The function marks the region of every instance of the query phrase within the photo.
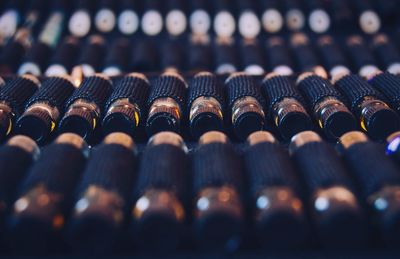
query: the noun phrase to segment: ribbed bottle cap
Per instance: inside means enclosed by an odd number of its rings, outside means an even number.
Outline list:
[[[104,119],[102,125],[102,129],[104,134],[106,135],[113,132],[123,132],[127,134],[132,135],[138,125],[136,124],[138,123],[137,112],[133,109],[129,107],[119,106],[115,106],[112,112],[107,114]]]
[[[63,118],[60,122],[60,132],[67,132],[74,133],[80,136],[85,139],[90,138],[91,134],[92,134],[97,122],[97,118],[93,115],[91,111],[84,109],[71,109]]]
[[[374,139],[385,139],[392,133],[400,129],[400,121],[399,117],[396,112],[389,108],[381,106],[371,105],[365,111],[363,114],[362,124],[362,128],[366,129],[369,136]]]
[[[45,140],[54,129],[55,125],[51,117],[47,111],[40,109],[33,109],[26,112],[17,122],[16,127],[16,131],[20,134],[28,136],[37,142],[41,142]]]
[[[239,138],[243,140],[247,138],[250,134],[256,131],[262,130],[264,126],[265,121],[263,116],[259,111],[258,107],[248,106],[244,106],[239,112],[236,117],[237,118],[234,123],[234,129],[236,134]]]
[[[151,136],[159,132],[166,131],[179,132],[180,130],[180,120],[175,115],[176,111],[176,107],[169,107],[165,106],[161,108],[160,108],[157,113],[147,119],[146,127],[146,131],[149,136]]]
[[[286,139],[289,139],[298,133],[306,130],[310,130],[312,128],[312,124],[311,120],[309,116],[303,107],[299,106],[295,106],[286,106],[281,109],[279,113],[278,125],[277,126],[282,137]]]
[[[217,107],[213,106],[200,106],[196,111],[191,117],[190,123],[190,127],[192,135],[195,139],[199,138],[203,134],[209,131],[218,130],[222,130],[223,124],[222,118],[220,114],[221,114],[221,110]]]
[[[358,129],[357,128],[357,123],[352,113],[344,106],[335,106],[331,105],[324,109],[324,111],[321,115],[321,125],[323,129],[326,136],[331,139],[336,139],[343,135],[344,133]]]

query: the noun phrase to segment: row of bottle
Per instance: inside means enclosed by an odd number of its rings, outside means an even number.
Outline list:
[[[102,73],[79,80],[73,80],[69,77],[49,77],[41,82],[32,75],[26,75],[11,79],[0,88],[1,134],[3,139],[13,134],[21,134],[29,136],[41,144],[46,143],[51,137],[64,132],[74,132],[91,143],[96,135],[114,132],[124,132],[132,136],[144,128],[149,138],[160,131],[169,131],[182,133],[187,126],[193,140],[206,132],[213,130],[232,132],[238,140],[245,140],[252,132],[268,128],[274,130],[283,140],[288,140],[298,132],[314,129],[320,130],[327,139],[335,140],[347,132],[360,129],[367,133],[373,140],[382,140],[400,128],[400,119],[399,114],[400,78],[393,74],[380,72],[367,81],[355,74],[342,74],[330,81],[313,72],[306,72],[299,75],[295,83],[292,78],[273,73],[267,75],[260,83],[257,79],[242,72],[232,74],[222,83],[220,78],[209,72],[201,72],[193,76],[188,83],[180,74],[170,71],[150,79],[139,73],[132,73],[112,81]]]
[[[312,40],[304,33],[293,33],[287,38],[276,36],[265,39],[235,41],[233,38],[213,38],[207,35],[182,39],[156,38],[141,37],[129,39],[124,37],[105,38],[99,35],[92,35],[84,41],[72,36],[66,36],[59,44],[53,45],[39,38],[34,42],[29,44],[22,38],[10,42],[0,53],[0,74],[11,73],[53,76],[68,73],[81,67],[84,74],[88,76],[96,72],[102,72],[108,75],[113,76],[131,71],[146,72],[154,72],[169,68],[174,68],[180,71],[198,71],[205,70],[214,71],[219,74],[230,73],[242,70],[254,75],[261,75],[268,71],[278,70],[286,75],[294,72],[302,72],[316,66],[323,66],[332,76],[340,66],[366,77],[373,70],[378,68],[395,73],[400,73],[400,55],[395,39],[385,34],[379,34],[368,40],[358,35],[349,35],[344,42],[335,39],[331,36],[325,35]]]
[[[253,248],[280,249],[304,248],[317,245],[330,249],[355,249],[377,244],[395,247],[399,245],[400,200],[400,171],[398,166],[384,151],[380,144],[370,141],[363,133],[356,131],[347,133],[339,139],[341,156],[315,132],[307,131],[297,134],[292,138],[288,152],[267,131],[259,131],[250,135],[243,150],[236,149],[222,132],[212,131],[201,136],[197,147],[189,153],[181,137],[173,132],[161,132],[152,137],[140,155],[134,152],[135,145],[131,137],[123,133],[113,133],[105,137],[102,143],[92,149],[88,158],[87,146],[82,138],[75,134],[67,133],[61,135],[38,155],[38,148],[34,141],[24,136],[15,136],[0,148],[0,177],[3,233],[7,236],[6,243],[18,253],[58,253],[67,247],[76,252],[104,254],[127,245],[129,252],[143,249],[153,253],[177,250],[186,246],[194,246],[209,252],[217,250],[233,251],[239,249],[248,237],[253,241]]]
[[[144,1],[128,0],[120,1],[104,0],[97,2],[80,0],[75,2],[62,0],[53,1],[39,0],[32,0],[27,5],[25,1],[11,0],[5,7],[0,19],[0,38],[6,39],[11,37],[17,32],[18,28],[34,21],[36,27],[40,26],[40,21],[44,19],[53,20],[53,26],[63,27],[67,25],[69,33],[80,38],[86,36],[91,32],[95,32],[107,34],[116,30],[125,35],[133,35],[139,30],[146,35],[153,36],[158,35],[165,30],[170,36],[179,36],[188,31],[194,34],[207,34],[212,30],[217,36],[230,37],[234,35],[237,30],[243,38],[256,38],[263,30],[268,33],[277,33],[286,28],[291,31],[298,31],[307,28],[316,33],[324,33],[331,29],[360,29],[367,34],[373,34],[379,31],[383,22],[396,22],[396,15],[399,8],[395,0],[378,1],[370,0],[333,0],[329,2],[321,0],[287,0],[283,1],[269,0],[265,1],[239,0],[234,2],[225,0],[210,1],[204,0],[195,0],[188,3],[182,0],[160,1]]]

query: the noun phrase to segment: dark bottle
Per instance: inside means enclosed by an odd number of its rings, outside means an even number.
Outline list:
[[[149,136],[151,136],[159,132],[164,131],[180,132],[182,116],[185,102],[187,85],[183,78],[177,73],[171,71],[163,73],[154,83],[151,87],[149,96],[147,101],[149,108],[146,126],[146,131]]]
[[[237,137],[242,140],[246,139],[248,135],[255,131],[262,130],[265,123],[265,112],[264,114],[265,101],[262,95],[260,87],[253,78],[245,73],[232,73],[231,76],[227,78],[225,82],[227,93],[228,104],[230,111],[233,129]]]
[[[351,179],[348,174],[345,165],[336,152],[334,148],[327,143],[323,142],[317,134],[311,131],[305,131],[294,136],[289,147],[289,150],[306,185],[307,189],[307,199],[310,205],[309,209],[320,243],[324,246],[331,249],[344,248],[351,248],[362,246],[367,241],[367,228],[364,215],[354,190]]]
[[[118,132],[107,135],[101,144],[97,146],[91,153],[78,188],[78,197],[75,204],[69,226],[68,237],[74,251],[86,254],[102,254],[111,252],[122,231],[128,212],[131,193],[135,177],[136,161],[134,149],[135,145],[131,137],[123,133]]]
[[[223,89],[219,83],[217,77],[211,73],[207,72],[200,72],[195,75],[189,84],[188,91],[189,124],[191,135],[196,139],[208,131],[217,130],[221,131],[223,128],[223,123],[224,117],[223,113],[225,105],[225,97]]]
[[[193,225],[197,243],[201,248],[209,250],[236,250],[240,244],[240,241],[244,225],[244,214],[242,200],[243,191],[242,166],[238,155],[229,141],[226,135],[217,131],[211,131],[202,135],[199,140],[199,146],[195,151],[192,158],[194,202],[194,221]]]
[[[78,134],[86,140],[90,140],[99,124],[102,116],[105,102],[112,92],[112,81],[106,76],[102,74],[97,74],[84,79],[79,87],[66,102],[65,107],[65,113],[60,122],[59,129],[60,132],[70,132]]]
[[[26,136],[18,135],[9,139],[6,144],[0,147],[0,204],[3,204],[0,207],[0,229],[3,231],[6,216],[9,212],[17,192],[18,186],[21,181],[25,176],[29,168],[40,155],[40,150],[35,141]]]
[[[62,232],[65,226],[66,219],[70,212],[73,200],[73,193],[85,165],[88,147],[82,138],[74,134],[67,133],[61,135],[51,144],[44,149],[40,157],[30,169],[26,178],[22,183],[18,197],[14,204],[12,213],[10,214],[9,225],[11,234],[12,245],[15,251],[21,253],[42,253],[50,251],[56,251],[61,248],[62,242]]]
[[[64,105],[68,97],[72,94],[75,89],[75,87],[69,76],[64,76],[50,77],[44,81],[39,89],[27,102],[25,107],[25,111],[17,121],[15,130],[19,134],[27,135],[40,144],[44,144],[55,131],[60,117],[64,111]]]
[[[249,190],[251,201],[251,205],[253,209],[254,231],[262,247],[268,249],[287,249],[299,247],[307,242],[307,223],[305,215],[305,208],[299,194],[299,186],[294,165],[290,159],[289,153],[277,142],[273,135],[266,131],[259,131],[251,134],[247,140],[247,146],[244,152],[244,158],[246,169],[247,182],[249,183]]]
[[[108,99],[105,106],[105,115],[102,124],[102,130],[104,135],[114,132],[123,132],[132,136],[139,125],[144,123],[142,121],[146,115],[146,102],[150,87],[149,82],[145,75],[138,73],[131,73],[122,78],[115,86],[111,95]]]
[[[158,251],[174,251],[181,242],[183,235],[183,228],[187,217],[185,207],[188,202],[188,196],[189,164],[186,147],[181,137],[175,133],[171,132],[161,132],[152,137],[142,155],[142,161],[139,168],[137,184],[134,190],[133,198],[134,202],[132,209],[131,229],[132,236],[136,244],[141,248],[155,252]]]
[[[354,131],[343,135],[340,140],[344,157],[351,170],[351,172],[361,190],[362,198],[369,208],[372,213],[372,218],[381,237],[387,245],[397,247],[400,243],[400,231],[399,227],[400,217],[400,200],[398,199],[400,192],[400,179],[399,168],[393,160],[386,156],[382,145],[371,141],[361,132]]]
[[[311,119],[304,107],[304,102],[303,98],[292,81],[287,77],[272,73],[266,76],[263,81],[262,88],[267,100],[268,113],[279,132],[284,139],[289,140],[294,135],[302,131],[309,130],[313,127]]]
[[[329,139],[336,139],[346,132],[354,130],[357,128],[357,123],[355,118],[343,102],[343,97],[333,86],[329,81],[315,74],[307,72],[300,75],[297,80],[297,85],[299,90],[305,98],[308,104],[308,108],[313,112],[314,118],[317,122],[319,127]]]
[[[384,98],[384,97],[363,79],[357,75],[344,75],[335,79],[335,87],[341,91],[351,105],[351,109],[356,116],[358,117],[361,128],[373,139],[385,139],[386,137],[400,128],[400,118],[396,112],[389,107]]]
[[[389,102],[388,102],[393,109],[395,109],[399,114],[400,110],[400,77],[391,73],[387,72],[381,72],[379,73],[378,73],[368,80],[368,83],[384,95]]]
[[[3,139],[11,134],[14,124],[16,120],[23,112],[25,106],[27,102],[38,89],[40,87],[40,83],[38,79],[31,75],[23,75],[23,76],[13,79],[0,87],[0,139]]]

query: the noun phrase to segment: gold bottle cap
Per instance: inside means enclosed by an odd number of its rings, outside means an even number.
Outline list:
[[[156,145],[167,144],[176,146],[181,148],[185,151],[187,151],[186,145],[185,145],[184,141],[181,136],[176,133],[168,131],[164,131],[156,134],[151,137],[148,143],[148,145]]]
[[[203,145],[211,143],[228,143],[229,141],[228,137],[223,133],[218,131],[210,131],[205,133],[200,137],[199,142],[200,145]]]
[[[343,134],[339,139],[339,143],[346,149],[350,148],[352,145],[363,142],[367,142],[368,141],[368,137],[363,133],[360,131],[353,131]]]
[[[79,149],[85,150],[88,149],[88,146],[84,139],[80,136],[74,133],[64,133],[59,136],[58,136],[54,142],[54,143],[59,144],[69,144],[74,146]]]
[[[11,146],[19,147],[20,148],[31,154],[34,158],[34,159],[38,158],[40,154],[40,150],[38,146],[35,141],[28,137],[23,135],[16,135],[8,140],[6,144],[6,145]]]
[[[135,146],[135,144],[132,138],[132,137],[125,133],[119,132],[113,132],[115,133],[111,133],[106,136],[103,141],[104,144],[117,144],[125,147],[129,149],[134,150]]]
[[[312,131],[303,131],[293,136],[289,145],[289,151],[291,154],[295,152],[295,150],[308,143],[315,142],[321,142],[322,140],[321,138],[316,132]]]
[[[257,131],[253,133],[249,135],[249,136],[247,139],[247,143],[251,146],[261,143],[265,143],[266,142],[271,143],[275,143],[277,142],[275,138],[270,132],[266,131]]]

